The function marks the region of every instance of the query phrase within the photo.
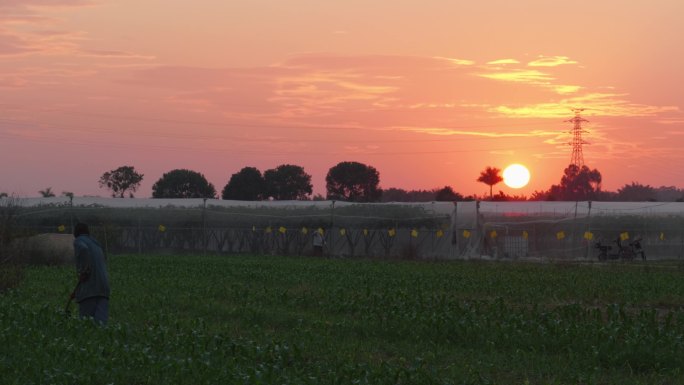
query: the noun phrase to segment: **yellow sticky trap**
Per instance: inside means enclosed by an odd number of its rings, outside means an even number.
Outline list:
[[[665,240],[665,236],[664,232],[661,232],[659,238],[662,242],[663,241]]]
[[[287,230],[285,227],[281,226],[282,227],[278,227],[280,228],[278,229],[281,234],[285,234]]]
[[[158,227],[158,231],[160,232],[164,232],[166,231],[166,227],[165,226],[160,224]]]
[[[624,241],[629,239],[629,235],[628,232],[624,232],[620,234],[620,240],[623,241]]]
[[[256,231],[256,227],[254,225],[252,228],[253,233],[254,232]]]
[[[587,230],[584,234],[584,238],[587,240],[592,240],[593,238],[593,233],[588,231]]]
[[[415,238],[419,237],[418,236],[418,231],[415,229],[414,228],[411,232],[411,236]]]
[[[59,225],[57,228],[59,232],[64,232],[66,228],[65,225]]]
[[[469,238],[471,236],[471,232],[467,230],[464,230],[462,234],[464,238]]]
[[[305,235],[308,234],[308,229],[306,227],[302,227],[301,232],[301,233]]]
[[[557,232],[556,236],[558,240],[561,240],[565,238],[565,234],[564,231],[561,231]]]
[[[272,232],[272,228],[269,226],[265,229],[265,233],[270,233]]]
[[[363,235],[366,236],[368,235],[368,229],[363,229]]]
[[[497,234],[496,230],[492,230],[490,233],[490,238],[494,239],[495,238],[499,235]]]
[[[444,233],[441,229],[439,230],[437,230],[435,235],[436,235],[437,238],[439,238],[443,237]]]
[[[340,230],[340,235],[345,236],[346,234],[346,229],[342,228]]]
[[[396,230],[392,228],[388,230],[388,234],[390,237],[394,237],[396,234]]]
[[[527,231],[523,231],[522,233],[522,237],[525,239],[528,239],[529,237],[529,235]]]
[[[317,231],[319,234],[324,235],[324,231],[323,228],[318,228]]]

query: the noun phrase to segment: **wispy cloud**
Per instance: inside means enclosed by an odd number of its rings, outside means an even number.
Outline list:
[[[498,65],[513,64],[517,64],[521,63],[517,60],[515,59],[506,58],[508,59],[500,59],[487,62],[488,65]]]
[[[435,59],[444,60],[452,64],[459,66],[470,66],[475,64],[475,62],[471,60],[443,57],[435,57]]]
[[[0,25],[23,24],[44,24],[47,22],[52,23],[57,21],[56,18],[43,14],[43,10],[91,6],[99,2],[88,0],[2,0],[0,3]]]
[[[0,4],[0,8],[13,9],[23,9],[39,7],[48,7],[52,8],[65,7],[84,6],[97,4],[100,1],[90,0],[3,0]]]
[[[664,125],[684,125],[684,119],[680,118],[662,118],[664,119],[660,119],[656,120],[656,122]],[[678,136],[679,135],[684,135],[684,131],[677,131]]]
[[[131,59],[135,59],[152,60],[156,57],[149,55],[144,55],[128,51],[108,50],[83,49],[79,51],[81,55],[88,56],[106,58]]]
[[[26,85],[27,81],[24,79],[18,76],[11,75],[7,76],[4,76],[0,75],[0,88],[20,88]]]
[[[537,70],[507,70],[509,71],[499,72],[481,73],[479,76],[490,79],[515,82],[520,82],[540,84],[540,83],[544,84],[554,79],[551,75]]]
[[[399,126],[395,129],[406,131],[429,134],[439,136],[467,136],[493,138],[522,138],[541,137],[558,136],[558,131],[548,131],[536,130],[524,132],[493,131],[473,130],[466,130],[443,127],[415,127]]]
[[[612,92],[592,92],[587,86],[558,84],[555,74],[528,68],[497,71],[488,67],[456,66],[443,59],[393,56],[345,56],[325,54],[307,54],[293,57],[271,66],[250,68],[225,68],[159,67],[136,71],[132,84],[163,89],[168,101],[190,111],[220,112],[223,116],[238,119],[257,119],[265,125],[293,124],[299,127],[320,126],[351,126],[368,129],[415,133],[440,137],[464,136],[486,138],[535,138],[554,146],[568,141],[554,126],[553,131],[537,130],[533,127],[549,125],[543,119],[565,120],[572,116],[571,107],[585,107],[589,116],[607,116],[614,117],[637,116],[660,117],[679,110],[671,106],[654,106],[631,102],[629,95]],[[462,121],[474,122],[472,128],[458,127]],[[519,118],[517,124],[505,119],[509,117]],[[511,104],[509,100],[518,100],[518,104]]]
[[[545,56],[541,56],[537,59],[529,62],[527,66],[534,67],[554,67],[562,65],[572,64],[576,64],[577,62],[573,60],[569,59],[569,57],[565,56],[551,56],[547,57]]]
[[[550,103],[540,103],[515,107],[507,106],[501,106],[493,107],[491,111],[512,117],[527,118],[560,118],[567,117],[571,109],[580,106],[590,111],[591,115],[604,116],[626,117],[645,116],[655,116],[658,114],[668,112],[680,112],[679,108],[675,106],[653,106],[629,102],[626,98],[627,94],[595,93],[592,93]]]
[[[106,59],[139,59],[148,60],[152,56],[130,52],[102,49],[90,49],[86,47],[89,42],[88,34],[83,31],[72,30],[65,26],[67,21],[54,16],[54,9],[88,7],[100,4],[100,1],[86,0],[0,0],[0,56],[72,55],[96,57]]]
[[[555,93],[562,94],[560,95],[575,93],[579,91],[582,87],[581,86],[573,85],[556,85],[551,87],[557,92]]]
[[[6,56],[21,55],[30,53],[38,51],[38,49],[34,47],[25,39],[7,31],[0,30],[0,56]]]

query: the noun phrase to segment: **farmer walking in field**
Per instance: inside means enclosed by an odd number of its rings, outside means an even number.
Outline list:
[[[79,313],[81,318],[92,318],[99,323],[103,325],[107,323],[108,317],[108,304],[110,293],[109,281],[106,266],[106,258],[101,246],[95,239],[90,236],[89,229],[87,225],[83,223],[77,223],[74,229],[74,246],[76,267],[78,275],[78,283],[71,296],[79,305]]]

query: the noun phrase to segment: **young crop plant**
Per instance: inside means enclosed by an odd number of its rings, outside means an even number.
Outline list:
[[[438,262],[356,259],[332,259],[254,255],[113,255],[108,262],[112,287],[110,321],[106,327],[96,326],[92,321],[65,316],[63,306],[73,278],[73,267],[29,267],[21,285],[0,295],[0,376],[3,384],[67,383],[72,384],[190,383],[291,384],[437,384],[569,383],[604,384],[682,383],[684,362],[684,285],[678,265],[640,267],[632,265],[601,266],[467,262]]]

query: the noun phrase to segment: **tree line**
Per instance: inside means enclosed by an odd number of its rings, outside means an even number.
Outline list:
[[[286,164],[262,172],[254,167],[245,167],[231,176],[219,195],[215,187],[200,172],[184,169],[175,169],[163,174],[152,186],[152,198],[219,198],[227,200],[333,200],[356,202],[392,202],[461,201],[473,200],[520,201],[684,201],[684,190],[671,186],[654,187],[632,182],[614,192],[601,190],[602,176],[598,170],[583,166],[569,165],[564,171],[559,183],[551,186],[545,190],[533,192],[530,197],[504,194],[503,190],[493,194],[493,187],[503,181],[500,168],[486,167],[475,180],[489,186],[489,196],[465,196],[457,192],[450,186],[428,190],[406,190],[398,188],[381,189],[379,173],[374,167],[357,162],[344,161],[330,168],[326,176],[326,196],[314,195],[310,176],[301,166]],[[133,197],[145,177],[132,166],[123,166],[103,173],[99,180],[100,187],[108,189],[113,197]],[[49,186],[38,192],[44,197],[56,196]],[[62,195],[73,197],[73,193],[64,191]],[[8,195],[0,193],[0,197]]]
[[[308,200],[312,198],[313,188],[311,176],[299,165],[284,164],[262,172],[254,167],[245,167],[231,176],[229,180],[220,193],[220,198],[228,200]],[[330,169],[326,177],[326,197],[317,198],[362,202],[379,202],[382,192],[379,186],[379,173],[374,167],[356,162],[341,162]],[[175,169],[164,174],[152,185],[152,198],[214,198],[218,196],[215,186],[207,180],[202,173],[186,169]],[[105,172],[99,180],[100,187],[107,188],[111,192],[113,197],[133,197],[145,175],[139,173],[131,166],[123,166],[113,170]]]
[[[625,185],[614,192],[602,190],[602,176],[599,170],[587,167],[570,164],[564,171],[559,183],[551,186],[546,190],[536,191],[532,193],[530,197],[518,196],[509,196],[500,191],[498,195],[492,194],[492,187],[502,181],[501,170],[496,168],[488,167],[482,172],[477,180],[490,186],[490,193],[489,200],[502,201],[520,200],[541,201],[641,201],[680,202],[684,201],[684,190],[671,186],[654,187],[634,182]]]

